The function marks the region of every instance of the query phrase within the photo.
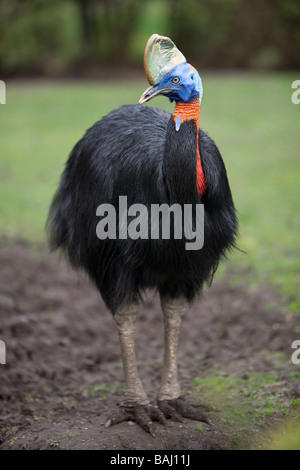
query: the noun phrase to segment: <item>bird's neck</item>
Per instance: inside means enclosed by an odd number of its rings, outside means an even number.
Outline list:
[[[196,149],[196,174],[197,190],[201,198],[204,194],[206,190],[206,181],[202,165],[200,153],[199,148],[199,130],[200,110],[201,106],[197,97],[192,101],[186,103],[184,102],[177,102],[175,108],[173,115],[173,119],[175,124],[176,131],[179,131],[182,124],[186,121],[194,121],[196,125],[196,140],[197,144]]]
[[[188,102],[177,102],[174,110],[173,117],[176,126],[176,121],[177,123],[179,118],[180,120],[180,125],[187,120],[194,120],[196,123],[197,129],[199,129],[200,110],[201,108],[198,98],[196,98],[192,101]]]

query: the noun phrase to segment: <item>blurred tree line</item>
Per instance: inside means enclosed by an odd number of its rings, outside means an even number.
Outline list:
[[[300,0],[119,0],[0,0],[0,75],[28,75],[41,74],[53,76],[68,74],[84,74],[88,70],[109,65],[128,66],[142,66],[142,56],[147,39],[154,32],[171,37],[177,45],[196,66],[214,68],[295,69],[300,67]]]

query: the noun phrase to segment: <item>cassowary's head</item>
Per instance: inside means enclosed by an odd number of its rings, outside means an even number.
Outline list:
[[[185,58],[172,41],[168,38],[155,34],[150,37],[147,43],[144,56],[144,66],[148,80],[151,85],[143,94],[140,99],[139,103],[142,104],[159,95],[166,95],[171,101],[180,102],[188,102],[192,101],[198,97],[200,104],[202,97],[203,91],[201,78],[195,68],[186,62]]]

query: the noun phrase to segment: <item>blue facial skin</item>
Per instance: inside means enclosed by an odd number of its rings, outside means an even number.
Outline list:
[[[191,65],[187,63],[182,63],[171,70],[154,89],[156,93],[154,94],[163,94],[169,97],[170,101],[181,102],[190,102],[199,96],[199,102],[201,105],[203,90],[201,78],[196,70],[191,70]],[[175,84],[171,80],[178,76],[179,82]]]

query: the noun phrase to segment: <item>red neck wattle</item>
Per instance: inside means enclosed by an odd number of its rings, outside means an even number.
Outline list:
[[[180,125],[187,120],[193,120],[195,121],[197,133],[196,138],[197,143],[196,160],[197,164],[196,168],[197,188],[199,195],[202,198],[206,190],[206,181],[204,173],[202,166],[200,154],[199,149],[199,129],[200,109],[201,107],[198,98],[197,98],[192,101],[187,103],[181,102],[176,104],[173,116],[175,124],[180,114],[181,116],[181,120]]]

